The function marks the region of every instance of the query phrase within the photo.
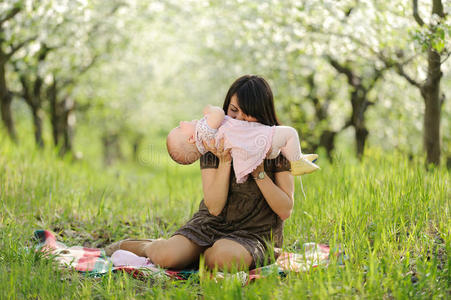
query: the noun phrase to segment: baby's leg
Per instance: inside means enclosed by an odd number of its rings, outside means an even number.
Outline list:
[[[295,176],[311,173],[320,168],[302,155],[301,150],[299,139],[297,132],[294,128],[286,126],[277,126],[274,133],[273,138],[272,148],[271,155],[275,154],[276,150],[279,149],[286,158],[290,161],[291,169],[291,174]],[[317,158],[317,155],[311,155],[307,158],[312,159]]]
[[[276,158],[280,151],[290,162],[299,160],[302,157],[300,144],[298,135],[297,131],[293,128],[288,126],[276,126],[272,141],[271,148],[271,152],[268,157],[271,159]]]

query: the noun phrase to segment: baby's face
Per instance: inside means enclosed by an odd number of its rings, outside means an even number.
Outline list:
[[[179,163],[185,164],[189,164],[193,162],[199,158],[200,154],[195,144],[195,140],[194,136],[197,120],[192,121],[181,121],[179,125],[170,132],[168,136],[168,150],[172,158]]]
[[[181,141],[189,143],[194,143],[195,139],[194,140],[194,136],[197,120],[192,120],[194,121],[181,121],[178,126],[173,129],[170,134],[175,140]]]

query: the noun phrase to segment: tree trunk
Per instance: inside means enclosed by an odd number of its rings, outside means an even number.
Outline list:
[[[356,148],[356,153],[359,159],[361,159],[364,153],[365,145],[369,132],[365,123],[365,113],[369,106],[375,103],[368,100],[368,94],[374,87],[377,82],[388,68],[387,66],[381,69],[374,68],[373,76],[367,77],[365,81],[370,81],[366,84],[363,84],[363,79],[355,74],[349,66],[342,65],[331,57],[327,57],[329,62],[339,73],[346,75],[348,83],[351,88],[351,96],[352,114],[350,119],[343,129],[349,126],[353,126],[355,130]]]
[[[22,85],[22,97],[31,110],[33,122],[33,127],[36,145],[40,148],[44,148],[44,143],[42,135],[42,114],[43,114],[41,106],[41,99],[40,90],[36,89],[32,94],[29,88],[30,84],[26,77],[23,74],[19,77]]]
[[[440,117],[441,113],[440,96],[440,82],[442,75],[440,68],[441,66],[441,56],[434,50],[429,48],[428,55],[428,75],[425,83],[421,88],[421,93],[425,103],[424,126],[423,137],[424,147],[427,154],[427,164],[432,163],[439,166],[440,160]]]
[[[365,127],[355,127],[356,147],[357,155],[359,159],[361,159],[364,153],[364,151],[366,140],[368,136],[369,132]]]
[[[144,137],[140,134],[138,134],[133,140],[133,157],[134,161],[139,162],[139,154],[142,142]]]
[[[0,102],[1,118],[4,125],[7,130],[8,134],[13,141],[17,143],[17,136],[12,115],[11,105],[12,101],[12,96],[10,92],[7,88],[6,81],[5,64],[0,62]]]
[[[104,162],[105,166],[109,166],[113,164],[113,162],[117,160],[122,158],[122,153],[120,147],[119,135],[116,133],[111,133],[107,132],[103,134],[102,138],[102,142],[104,150]]]
[[[36,144],[39,148],[43,148],[44,147],[44,143],[42,133],[42,112],[41,108],[37,107],[32,107],[32,113],[34,129],[35,140]]]
[[[12,115],[11,107],[12,97],[9,95],[5,97],[2,95],[1,103],[0,110],[1,108],[1,113],[2,121],[7,130],[8,134],[12,140],[16,143],[17,143],[17,136]]]
[[[59,117],[57,97],[57,84],[55,79],[52,84],[49,88],[49,93],[50,114],[50,118],[52,130],[52,135],[54,144],[57,148],[59,145],[59,139],[60,135],[59,130]]]
[[[332,154],[334,149],[335,149],[335,137],[337,133],[338,132],[328,130],[324,130],[321,135],[320,137],[320,141],[319,146],[324,147],[326,151],[329,161],[332,162],[333,160]]]
[[[75,102],[68,97],[64,97],[65,100],[59,101],[58,96],[58,86],[55,77],[52,84],[48,90],[48,94],[50,105],[50,117],[52,129],[53,140],[56,147],[60,147],[59,154],[62,156],[69,152],[72,152],[73,146],[73,135],[75,123],[75,117],[74,112],[75,106]]]
[[[60,122],[59,126],[60,126],[59,132],[63,135],[63,143],[59,153],[64,156],[66,153],[72,152],[73,148],[73,137],[75,122],[75,115],[73,111],[74,107],[73,101],[67,99],[62,102],[62,115],[60,118]]]
[[[356,150],[357,155],[360,160],[363,156],[365,147],[366,140],[369,134],[369,132],[365,124],[365,112],[368,107],[368,102],[366,98],[367,93],[361,88],[358,87],[357,86],[351,95],[352,113],[352,118],[351,123],[355,130]]]

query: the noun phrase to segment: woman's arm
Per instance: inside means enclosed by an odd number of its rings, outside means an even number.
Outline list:
[[[219,215],[225,206],[228,194],[231,165],[231,160],[230,149],[224,150],[224,140],[222,139],[218,148],[216,148],[211,144],[209,145],[204,142],[204,146],[206,150],[212,152],[219,160],[219,164],[217,169],[213,168],[203,169],[201,170],[204,198],[204,202],[210,213],[215,216]]]
[[[276,172],[275,175],[275,182],[273,182],[266,173],[264,179],[255,179],[256,182],[264,197],[268,204],[275,213],[283,220],[285,220],[290,217],[293,208],[294,202],[294,179],[290,172],[286,171]],[[263,162],[257,169],[253,171],[251,175],[255,178],[260,172],[264,171]]]

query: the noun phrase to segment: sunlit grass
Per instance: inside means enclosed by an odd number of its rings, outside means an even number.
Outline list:
[[[87,278],[70,271],[58,269],[53,263],[25,249],[34,229],[50,229],[56,232],[59,239],[69,245],[82,245],[100,247],[107,243],[127,237],[167,237],[194,213],[202,196],[199,166],[179,166],[169,161],[160,138],[147,145],[153,150],[143,151],[137,164],[123,162],[106,169],[100,164],[86,160],[76,161],[58,158],[51,150],[38,151],[26,143],[17,147],[0,137],[0,284],[1,298],[36,298],[51,299],[72,297],[91,298],[132,298],[138,296],[161,298],[173,297],[183,299],[201,297],[219,299],[233,299],[244,297],[253,299],[290,298],[362,297],[375,298],[446,297],[450,292],[450,202],[451,196],[449,171],[442,167],[427,171],[420,160],[411,161],[399,154],[386,154],[370,148],[361,164],[352,158],[341,155],[333,165],[324,160],[320,161],[321,171],[302,177],[305,199],[297,180],[295,207],[292,215],[285,223],[285,248],[292,251],[305,242],[325,243],[345,250],[348,258],[344,267],[332,262],[328,268],[319,268],[306,273],[290,274],[284,279],[274,276],[259,280],[244,288],[235,280],[229,279],[217,283],[205,277],[200,282],[194,278],[186,282],[158,281],[138,281],[125,274],[110,274],[100,279]]]

